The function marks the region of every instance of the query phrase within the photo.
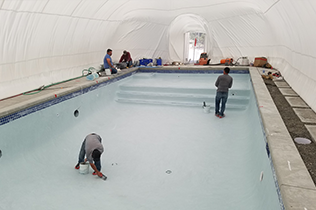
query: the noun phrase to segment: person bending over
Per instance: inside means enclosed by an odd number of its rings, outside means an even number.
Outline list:
[[[122,55],[119,61],[119,63],[123,62],[127,64],[127,67],[132,67],[132,59],[130,53],[125,50],[124,50]]]
[[[77,166],[76,164],[75,169],[79,169],[80,167],[80,163],[88,161],[93,170],[94,170],[93,175],[97,175],[102,178],[103,174],[99,171],[101,171],[101,154],[102,154],[104,150],[103,146],[101,142],[102,140],[100,136],[94,133],[90,133],[92,134],[87,135],[84,140],[81,147],[79,154]],[[86,159],[84,159],[85,157],[86,155]]]
[[[217,79],[215,83],[216,88],[217,86],[217,91],[215,99],[215,116],[221,118],[225,116],[224,113],[228,96],[228,92],[229,88],[231,88],[233,83],[233,79],[232,77],[228,75],[230,71],[230,68],[226,67],[223,71],[223,75],[220,75]],[[220,106],[221,103],[221,108]]]
[[[104,58],[104,62],[103,60],[104,65],[104,69],[109,69],[111,70],[111,74],[115,74],[117,73],[117,69],[114,67],[111,56],[112,56],[112,51],[113,50],[109,49],[108,48],[106,56]]]

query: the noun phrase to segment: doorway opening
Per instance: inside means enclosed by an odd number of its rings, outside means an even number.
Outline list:
[[[185,35],[184,42],[185,40],[184,46],[185,44],[184,50],[185,48],[184,53],[185,63],[195,63],[199,60],[201,53],[206,52],[207,49],[206,48],[207,45],[206,40],[206,33],[196,32],[186,32]]]

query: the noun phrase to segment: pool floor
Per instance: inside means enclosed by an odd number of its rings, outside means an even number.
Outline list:
[[[5,143],[0,143],[4,154],[1,158],[0,209],[82,209],[86,208],[119,209],[200,209],[239,209],[248,210],[280,209],[269,160],[266,152],[261,125],[258,117],[250,117],[258,115],[256,106],[227,109],[225,118],[221,119],[214,116],[214,110],[206,114],[200,106],[171,106],[152,104],[119,102],[119,87],[114,84],[104,90],[100,88],[92,92],[37,112],[8,124],[1,126],[1,132],[5,134]],[[104,181],[91,174],[83,175],[74,169],[81,144],[85,136],[92,132],[100,133],[105,150],[102,156],[102,171],[109,179]],[[73,110],[79,110],[79,117],[73,117]],[[236,78],[236,87],[243,86]]]

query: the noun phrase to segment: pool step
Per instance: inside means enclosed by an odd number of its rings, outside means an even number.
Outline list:
[[[169,105],[186,106],[197,106],[199,107],[204,103],[213,105],[215,100],[215,94],[201,94],[170,92],[152,92],[147,89],[145,92],[141,91],[118,91],[116,94],[117,97],[116,102],[126,103],[159,104]],[[227,104],[227,108],[231,107],[235,109],[245,109],[249,102],[249,96],[239,96],[231,94],[228,99]]]
[[[147,92],[154,93],[152,92],[166,93],[170,93],[189,94],[209,94],[215,91],[215,89],[205,88],[196,88],[178,87],[166,87],[148,86],[127,86],[125,85],[118,88],[122,91],[132,91],[143,92]]]
[[[116,101],[120,103],[140,104],[144,104],[161,105],[174,106],[193,107],[202,107],[202,103],[186,102],[167,101],[157,100],[147,100],[135,99],[131,99],[117,98]],[[226,106],[227,111],[228,110],[245,110],[247,107],[247,105],[228,104]],[[214,101],[211,103],[207,103],[205,104],[210,105],[211,109],[214,109],[215,105]]]
[[[163,93],[169,93],[190,94],[202,94],[209,95],[216,94],[216,87],[212,88],[206,88],[198,87],[200,88],[184,87],[169,87],[163,86],[165,87],[159,86],[145,86],[125,85],[121,85],[119,88],[120,91],[130,91],[145,92],[156,93],[154,92]],[[249,97],[250,93],[250,89],[231,89],[229,93],[231,95],[240,96],[244,96]]]
[[[118,98],[130,99],[151,100],[173,101],[174,102],[191,102],[196,103],[209,102],[213,103],[215,100],[215,95],[197,94],[185,94],[173,93],[151,92],[147,92],[127,91],[118,91],[116,94]],[[228,104],[236,104],[247,105],[249,102],[249,97],[230,95],[228,99]]]

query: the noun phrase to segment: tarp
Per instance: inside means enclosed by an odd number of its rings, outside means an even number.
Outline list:
[[[316,50],[313,38],[316,34],[315,26],[316,14],[316,1],[310,0],[299,1],[295,0],[200,0],[192,1],[186,0],[172,1],[162,0],[158,1],[150,0],[110,0],[106,1],[96,0],[73,0],[69,1],[55,0],[0,0],[0,99],[4,98],[46,85],[76,77],[82,75],[82,70],[92,66],[98,69],[109,47],[113,50],[113,60],[118,62],[123,50],[128,50],[134,60],[145,57],[150,58],[162,57],[163,62],[184,61],[184,34],[188,32],[201,32],[206,33],[207,44],[206,48],[212,63],[218,63],[222,58],[231,57],[237,59],[242,56],[248,56],[251,62],[256,57],[266,56],[270,64],[279,70],[290,85],[312,108],[316,110],[315,88],[316,84],[316,74],[314,68],[316,61]]]

